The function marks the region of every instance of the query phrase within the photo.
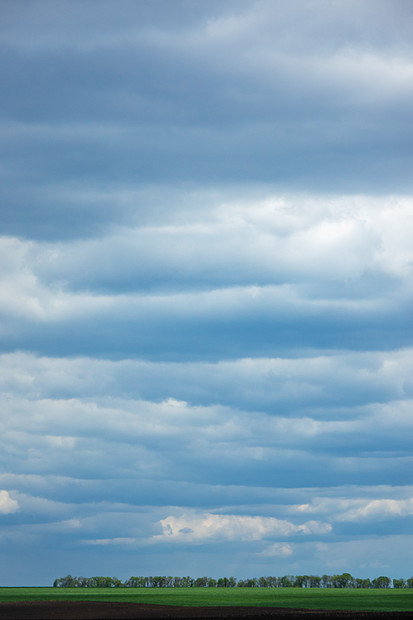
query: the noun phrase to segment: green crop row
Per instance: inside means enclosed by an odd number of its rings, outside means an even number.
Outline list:
[[[375,611],[413,611],[413,589],[356,589],[300,588],[194,588],[30,588],[0,588],[0,602],[13,601],[48,600],[99,601],[157,604],[187,606],[239,606],[262,607],[280,607],[318,609],[333,609]]]

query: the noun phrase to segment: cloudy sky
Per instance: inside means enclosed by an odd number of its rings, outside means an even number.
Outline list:
[[[413,429],[413,180],[413,3],[404,0],[64,0],[0,0],[1,139],[0,338],[0,524],[0,585],[48,585],[65,574],[119,576],[161,574],[242,578],[265,575],[350,573],[360,577],[411,577],[413,502],[411,437]]]

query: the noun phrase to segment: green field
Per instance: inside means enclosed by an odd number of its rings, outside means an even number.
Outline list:
[[[189,606],[216,606],[297,607],[312,609],[329,609],[387,611],[413,611],[413,589],[370,589],[366,590],[346,589],[338,589],[264,588],[152,588],[106,588],[39,588],[0,588],[0,602],[38,600],[67,600],[112,601]]]

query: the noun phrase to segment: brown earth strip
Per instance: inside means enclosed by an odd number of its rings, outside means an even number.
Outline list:
[[[387,620],[401,618],[405,620],[413,618],[413,612],[382,612],[318,610],[280,608],[222,607],[186,607],[110,602],[52,601],[0,603],[0,620],[25,620],[29,619],[44,620],[112,620],[168,619],[175,619],[220,620],[228,618],[245,618],[249,620],[256,618],[274,618],[278,620],[306,619],[311,620],[325,620],[329,618],[347,620],[360,619],[371,620],[380,619]]]

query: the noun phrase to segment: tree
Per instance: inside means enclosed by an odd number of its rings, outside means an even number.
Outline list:
[[[208,579],[205,575],[204,577],[200,577],[195,580],[194,585],[196,587],[207,587],[208,581]]]
[[[300,576],[300,575],[295,577],[294,586],[294,587],[298,587],[300,588],[305,587],[306,583],[306,577],[304,576]]]
[[[309,587],[313,588],[317,588],[321,587],[321,577],[312,575],[309,578]]]
[[[301,575],[303,576],[296,576],[294,584],[294,587],[299,587],[304,588],[309,587],[310,577],[306,575]]]
[[[113,577],[112,580],[112,587],[121,588],[119,587],[124,587],[124,585],[122,581],[116,577]]]
[[[354,580],[350,573],[344,573],[340,575],[335,575],[331,577],[331,582],[333,587],[336,588],[348,588],[353,587],[354,583]]]
[[[142,576],[131,576],[128,581],[125,582],[125,586],[128,587],[132,587],[136,588],[138,587],[143,588],[141,587],[146,587],[147,583],[147,578]]]
[[[268,576],[266,579],[268,583],[268,587],[270,587],[274,588],[278,586],[278,581],[277,577],[272,576]]]
[[[278,587],[293,587],[295,579],[292,575],[285,575],[287,576],[280,577],[278,580]]]
[[[159,588],[164,587],[165,579],[165,577],[161,576],[150,576],[149,579],[149,587],[155,588]]]
[[[324,574],[321,579],[322,587],[327,588],[328,588],[332,587],[331,580],[331,576]]]
[[[223,577],[225,578],[219,578],[217,582],[217,587],[229,587],[229,581],[227,577]]]
[[[189,576],[185,577],[182,577],[181,580],[181,587],[193,587],[194,583],[194,579]]]
[[[153,576],[149,577],[139,576],[132,576],[124,583],[116,577],[99,576],[89,577],[74,577],[69,574],[64,577],[55,579],[53,583],[53,588],[118,588],[122,587],[133,588],[163,588],[214,587],[226,588],[235,587],[250,587],[272,588],[279,587],[284,588],[288,587],[315,588],[319,587],[328,588],[388,588],[392,587],[396,589],[405,588],[413,588],[413,577],[408,578],[392,579],[386,576],[380,576],[371,581],[367,578],[353,578],[350,572],[331,576],[325,574],[321,577],[313,575],[287,575],[280,577],[271,576],[241,580],[237,581],[235,577],[222,577],[217,580],[205,576],[195,579],[191,577]]]
[[[237,586],[240,587],[256,587],[258,586],[258,582],[256,578],[252,578],[254,579],[239,580]]]
[[[56,587],[68,588],[69,587],[76,587],[76,580],[70,574],[65,577],[58,579],[55,580],[53,586]]]
[[[113,579],[110,577],[101,576],[97,576],[93,578],[94,582],[93,588],[94,587],[101,588],[105,588],[112,587],[113,585]]]
[[[354,587],[358,589],[367,589],[372,587],[372,585],[370,579],[364,579],[356,578],[354,581]]]
[[[373,580],[372,583],[373,588],[389,588],[391,584],[391,579],[385,576],[381,576]]]

